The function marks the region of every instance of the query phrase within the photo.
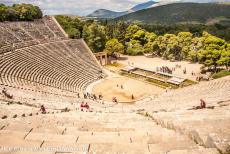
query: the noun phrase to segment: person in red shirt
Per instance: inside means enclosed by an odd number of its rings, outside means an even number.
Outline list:
[[[206,108],[206,102],[202,99],[200,99],[200,105],[201,109]]]
[[[85,108],[89,110],[89,106],[87,102],[85,105]]]
[[[80,106],[81,110],[82,112],[83,110],[83,109],[85,106],[83,101]]]
[[[42,114],[46,114],[46,110],[44,106],[45,105],[41,105],[40,112],[41,110]]]

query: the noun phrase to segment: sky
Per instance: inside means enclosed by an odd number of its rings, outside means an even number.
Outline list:
[[[98,9],[107,9],[115,11],[126,11],[138,4],[149,1],[147,0],[0,0],[0,3],[2,3],[10,5],[16,3],[30,3],[39,6],[42,10],[45,15],[69,14],[84,16],[89,14]],[[154,0],[158,2],[165,3],[179,1],[185,1],[183,2],[190,1],[199,2],[216,1],[217,0],[212,0]],[[225,1],[229,1],[230,3],[230,0],[224,0]],[[218,0],[217,1],[224,1],[222,0]]]
[[[30,3],[38,6],[42,9],[43,13],[47,15],[64,14],[72,14],[79,15],[84,16],[82,15],[87,15],[98,9],[107,9],[115,11],[125,11],[131,8],[137,4],[144,3],[142,2],[146,2],[149,0],[0,0],[0,3],[2,3],[10,5],[14,3]],[[156,0],[159,1],[165,1],[163,0]]]

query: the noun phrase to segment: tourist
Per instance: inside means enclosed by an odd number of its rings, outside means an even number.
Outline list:
[[[202,99],[200,99],[200,107],[201,109],[206,108],[206,102]]]
[[[195,75],[196,74],[192,71],[191,73],[193,77]]]
[[[84,106],[87,110],[89,110],[89,106],[87,102]]]
[[[97,100],[97,97],[94,93],[93,95],[93,99],[96,100]]]
[[[134,99],[134,97],[133,93],[131,97],[132,99],[133,101]]]
[[[117,104],[118,104],[117,98],[115,97],[113,97],[112,101]]]
[[[121,85],[121,89],[123,89],[123,85]]]
[[[85,93],[84,95],[84,99],[87,99],[87,95]]]
[[[98,98],[99,98],[100,101],[103,97],[102,94],[99,94]]]
[[[186,74],[187,73],[186,68],[184,68],[183,73]]]
[[[87,92],[87,96],[89,99],[91,95]]]
[[[78,98],[80,98],[80,94],[78,92],[77,94]]]
[[[46,114],[46,110],[44,106],[45,105],[41,105],[41,106],[40,110],[42,114]]]
[[[3,94],[7,93],[6,92],[6,88],[4,87],[2,91]]]
[[[82,112],[85,106],[83,101],[80,106],[81,110]]]

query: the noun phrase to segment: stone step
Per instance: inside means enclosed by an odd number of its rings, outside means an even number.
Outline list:
[[[110,135],[91,135],[87,136],[79,136],[77,143],[89,144],[92,143],[130,143],[131,141],[129,137],[118,136]]]
[[[76,143],[76,142],[78,138],[78,136],[66,135],[48,134],[50,133],[35,133],[31,132],[26,138],[26,140],[31,141],[63,141],[63,140],[68,142],[71,143]]]
[[[208,149],[200,148],[202,149],[197,149],[183,150],[173,150],[168,152],[167,154],[218,154],[220,153],[216,150],[218,149],[212,148],[206,148]]]
[[[56,153],[75,153],[82,152],[80,153],[87,152],[89,149],[89,144],[85,144],[73,143],[69,143],[68,141],[62,140],[64,141],[46,141],[43,143],[41,148],[45,149],[54,148],[50,150],[56,151]]]
[[[194,142],[187,140],[186,141],[184,140],[178,141],[180,140],[170,140],[172,141],[158,143],[156,144],[149,144],[149,148],[151,153],[158,154],[166,153],[172,150],[184,150],[197,148],[197,146]]]
[[[143,154],[141,153],[148,154],[148,153],[150,154],[147,144],[143,144],[125,143],[121,143],[117,142],[119,143],[100,143],[94,144],[96,143],[90,144],[90,146],[89,153],[92,154],[116,154],[114,153],[121,154]]]

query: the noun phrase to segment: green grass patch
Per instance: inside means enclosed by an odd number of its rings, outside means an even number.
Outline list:
[[[170,88],[175,89],[180,88],[178,86],[165,82],[163,82],[158,80],[147,78],[146,77],[146,81],[152,83],[153,83],[161,87],[165,88],[172,87]]]
[[[185,87],[190,86],[196,84],[197,84],[197,82],[190,80],[188,80],[188,79],[184,81],[182,85],[182,87]]]
[[[224,77],[230,75],[230,71],[228,71],[224,70],[226,71],[221,71],[217,73],[214,73],[212,76],[212,78],[216,79],[219,78]]]
[[[108,66],[117,67],[119,68],[124,66],[125,65],[115,62],[111,64],[108,64]]]

